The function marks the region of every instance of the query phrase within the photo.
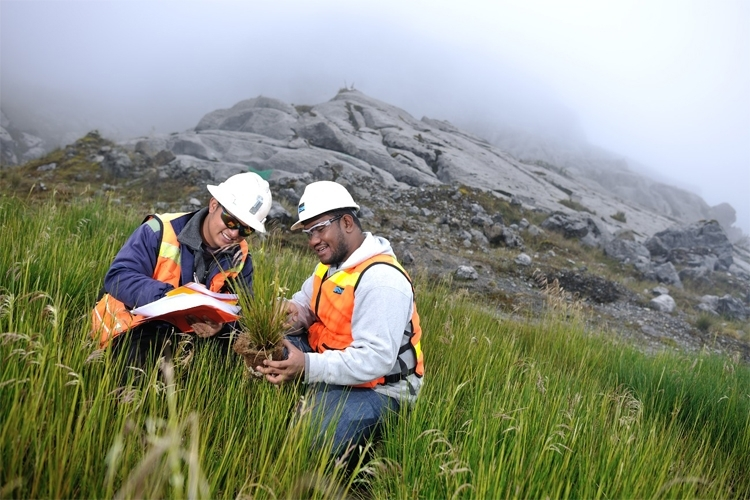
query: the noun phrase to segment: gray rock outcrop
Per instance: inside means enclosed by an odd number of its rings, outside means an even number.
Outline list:
[[[726,294],[718,299],[716,307],[716,312],[730,319],[744,321],[748,318],[749,314],[748,310],[740,300],[728,294]]]
[[[578,213],[567,214],[560,212],[556,212],[542,222],[541,227],[545,229],[558,232],[562,234],[567,238],[575,238],[580,240],[584,244],[591,247],[596,247],[605,246],[612,236],[605,226],[594,218],[590,216]]]
[[[651,257],[649,250],[643,244],[636,241],[627,235],[622,234],[616,236],[604,244],[602,248],[603,252],[608,256],[620,262],[627,264],[646,263],[650,261]]]
[[[743,304],[742,301],[726,293],[724,296],[720,297],[713,295],[705,295],[700,298],[700,302],[697,306],[698,310],[714,315],[720,315],[727,319],[733,320],[744,321],[750,317],[750,309]]]
[[[615,178],[592,175],[594,161],[583,164],[587,168],[559,167],[543,162],[522,161],[499,147],[446,121],[429,118],[416,119],[404,110],[365,95],[353,89],[342,89],[329,101],[314,105],[294,105],[264,96],[244,100],[227,109],[215,110],[205,115],[192,130],[159,137],[138,138],[123,144],[152,156],[161,150],[174,154],[174,160],[165,154],[155,164],[169,175],[191,172],[216,181],[248,169],[269,172],[272,178],[281,179],[314,172],[322,168],[332,172],[334,178],[374,178],[390,189],[446,184],[464,185],[487,190],[514,203],[550,213],[559,212],[574,217],[586,218],[587,234],[581,238],[589,246],[602,246],[611,234],[628,227],[637,232],[637,241],[673,225],[675,219],[690,222],[697,217],[704,217],[708,208],[699,197],[652,184],[644,191],[635,174],[602,153],[597,158]],[[591,212],[582,216],[568,200],[574,200]],[[616,190],[625,187],[632,191],[630,198]],[[642,199],[632,197],[645,192]],[[615,220],[612,214],[623,214]]]
[[[13,125],[1,109],[0,112],[0,164],[5,165],[15,165],[23,163],[42,156],[47,152],[46,145],[42,139],[30,133],[18,130]]]
[[[671,285],[672,285],[678,288],[683,288],[681,279],[674,266],[670,261],[662,264],[654,266],[653,270],[657,281]]]
[[[625,202],[625,206],[620,209],[629,223],[633,217],[639,217],[637,209],[641,208],[683,223],[688,223],[703,219],[717,219],[733,243],[740,240],[743,235],[741,230],[733,225],[736,221],[734,208],[725,203],[711,207],[698,195],[682,189],[653,180],[640,172],[649,172],[649,168],[587,143],[583,139],[545,137],[519,129],[506,129],[498,131],[488,131],[487,135],[493,144],[530,164],[534,164],[540,167],[539,171],[561,173],[578,180],[580,184],[578,194],[584,186],[606,191]],[[589,207],[597,212],[611,215],[616,212],[605,205],[597,206],[592,202]],[[650,228],[644,231],[647,235],[660,230]],[[633,228],[643,227],[638,222]]]
[[[709,271],[720,270],[727,271],[733,263],[733,248],[720,224],[715,220],[701,221],[684,226],[674,226],[655,234],[644,243],[654,261],[662,263],[667,262],[694,269],[703,268]]]

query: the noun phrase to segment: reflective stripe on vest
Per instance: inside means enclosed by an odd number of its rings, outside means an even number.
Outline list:
[[[144,222],[155,233],[162,232],[156,264],[152,278],[171,285],[175,288],[180,287],[181,271],[181,256],[180,247],[177,236],[171,221],[187,214],[185,213],[171,213],[159,215],[149,215]],[[92,311],[92,328],[91,335],[93,339],[99,339],[100,347],[104,348],[117,336],[148,320],[145,316],[131,314],[126,305],[109,294],[104,294]],[[240,273],[244,266],[248,253],[248,247],[246,241],[242,240],[240,246],[244,258],[235,266],[218,273],[213,277],[208,287],[212,291],[219,292],[223,287],[227,278],[234,278]]]
[[[389,265],[399,270],[411,285],[411,279],[395,257],[388,255],[377,255],[349,269],[339,271],[326,278],[329,266],[319,263],[315,269],[313,281],[313,292],[310,306],[319,319],[308,328],[308,339],[311,347],[317,352],[321,353],[327,350],[343,350],[353,342],[351,328],[354,305],[354,294],[362,276],[371,266],[380,264]],[[400,371],[356,386],[358,387],[374,387],[379,384],[395,383],[414,373],[420,377],[424,374],[423,355],[420,342],[421,329],[415,300],[411,320],[411,333],[407,327],[403,333],[408,339],[401,348],[397,359]],[[412,357],[416,362],[407,363]],[[409,351],[412,355],[406,356]]]

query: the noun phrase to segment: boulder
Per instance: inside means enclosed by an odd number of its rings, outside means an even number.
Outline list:
[[[281,204],[274,200],[272,203],[270,210],[267,216],[267,221],[266,223],[267,227],[276,224],[280,224],[289,227],[298,219],[292,216],[289,211],[284,208]]]
[[[515,257],[514,262],[519,265],[524,266],[529,266],[532,264],[532,260],[530,256],[524,253],[522,253]]]
[[[605,245],[612,237],[611,233],[593,217],[579,213],[568,214],[561,212],[555,212],[542,222],[541,228],[554,231],[561,233],[567,238],[573,238],[578,239],[584,244],[591,247],[597,247]]]
[[[674,266],[670,261],[663,264],[654,266],[654,271],[657,281],[671,285],[681,289],[683,286],[680,278]]]
[[[216,110],[204,116],[195,127],[196,132],[207,130],[220,130],[246,132],[258,134],[274,139],[291,140],[295,135],[293,126],[300,117],[294,107],[279,100],[260,96],[256,98],[242,101],[236,104],[232,108]]]
[[[664,294],[651,299],[648,306],[657,311],[668,313],[672,313],[676,306],[674,299],[670,295]]]
[[[460,280],[476,280],[480,277],[477,272],[473,267],[469,266],[461,265],[456,269],[455,273],[455,277]]]
[[[733,262],[732,252],[733,248],[722,227],[716,220],[701,221],[687,225],[675,226],[655,234],[644,243],[654,261],[670,262],[691,267],[705,267],[710,270],[728,270]]]
[[[606,255],[618,261],[626,264],[640,262],[644,260],[650,260],[650,251],[642,244],[631,240],[616,236],[616,237],[606,242],[602,249]]]
[[[716,307],[716,312],[729,319],[734,320],[745,321],[748,317],[748,311],[740,300],[728,294],[726,294],[718,299]]]
[[[523,248],[524,244],[523,240],[517,232],[509,227],[496,223],[492,224],[492,225],[484,227],[483,233],[489,243],[493,245],[499,245],[511,248]]]

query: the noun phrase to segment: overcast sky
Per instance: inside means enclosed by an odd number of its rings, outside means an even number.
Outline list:
[[[458,123],[477,121],[543,126],[549,124],[582,132],[589,142],[648,166],[662,179],[700,194],[711,205],[727,201],[737,210],[737,225],[750,234],[750,0],[553,1],[519,0],[515,2],[462,0],[398,1],[154,1],[117,0],[75,1],[0,0],[0,100],[4,109],[37,106],[57,120],[73,113],[82,127],[96,126],[124,137],[189,129],[206,113],[261,94],[296,104],[315,104],[329,100],[345,84],[408,111],[418,119],[425,115]]]

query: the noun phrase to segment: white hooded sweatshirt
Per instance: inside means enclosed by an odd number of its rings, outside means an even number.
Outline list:
[[[352,345],[342,350],[329,350],[322,353],[305,353],[305,383],[320,382],[337,385],[357,385],[399,371],[397,359],[399,349],[403,343],[409,342],[403,332],[409,329],[413,306],[413,294],[411,285],[401,272],[389,265],[377,265],[368,269],[362,276],[355,294],[352,322]],[[328,269],[328,276],[352,267],[376,255],[384,254],[395,255],[388,240],[365,231],[365,240],[341,266]],[[414,374],[396,383],[376,386],[374,390],[400,400],[415,401],[421,387],[422,378]],[[297,305],[300,312],[297,325],[308,328],[316,318],[310,307],[313,288],[313,275],[303,283],[301,290],[294,294],[291,300]]]

